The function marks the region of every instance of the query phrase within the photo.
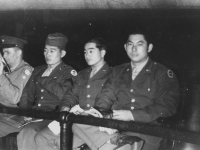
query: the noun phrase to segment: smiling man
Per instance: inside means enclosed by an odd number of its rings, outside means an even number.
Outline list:
[[[77,72],[70,66],[65,64],[62,59],[66,54],[65,46],[66,46],[68,40],[66,36],[60,33],[55,33],[53,34],[49,34],[45,42],[44,55],[47,64],[36,68],[35,69],[26,87],[25,87],[19,104],[20,108],[31,109],[35,110],[48,111],[56,111],[60,103],[66,103],[63,100],[64,95],[71,92],[71,89],[76,78]],[[45,127],[49,124],[50,120],[46,120],[38,122],[32,123],[25,126],[20,132],[17,138],[18,150],[30,150],[35,149],[35,145],[34,138],[35,134]]]

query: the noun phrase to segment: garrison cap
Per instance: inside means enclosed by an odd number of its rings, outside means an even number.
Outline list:
[[[23,48],[25,44],[29,43],[25,40],[18,38],[10,36],[4,35],[2,36],[1,37],[1,46],[4,48],[12,47],[16,47]]]
[[[61,33],[52,33],[54,34],[49,34],[46,40],[45,44],[50,46],[54,46],[58,47],[65,48],[66,45],[68,41],[67,37],[63,34]]]

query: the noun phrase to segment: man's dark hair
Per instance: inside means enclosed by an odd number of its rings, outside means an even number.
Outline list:
[[[145,39],[147,42],[147,44],[150,44],[151,43],[149,30],[148,29],[147,27],[139,27],[141,28],[136,28],[133,30],[129,31],[129,32],[128,36],[132,35],[139,34],[143,35]]]
[[[101,38],[95,38],[91,40],[86,43],[95,43],[97,48],[101,51],[102,50],[108,51],[107,50],[107,46],[106,48],[105,40]]]

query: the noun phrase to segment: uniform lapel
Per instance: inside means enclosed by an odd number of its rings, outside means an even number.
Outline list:
[[[93,82],[92,81],[100,78],[105,76],[105,75],[109,69],[109,67],[107,63],[105,63],[101,68],[93,77],[89,79],[89,82]],[[90,77],[90,72],[89,75]],[[90,71],[91,73],[91,70]]]
[[[129,63],[125,68],[123,73],[121,74],[123,74],[122,78],[125,82],[130,83],[132,82],[130,82],[132,79],[132,73],[131,64]]]
[[[61,75],[61,74],[63,70],[63,68],[65,65],[63,62],[61,63],[53,69],[53,70],[50,74],[49,76],[42,77],[42,75],[45,71],[47,69],[47,65],[41,68],[41,69],[37,75],[36,75],[38,79],[39,84],[40,83],[44,80],[48,78],[56,78]]]
[[[149,59],[147,63],[136,77],[134,81],[133,79],[133,84],[137,84],[135,85],[140,84],[141,84],[145,82],[149,76],[151,72],[151,67],[152,61]]]
[[[90,74],[92,70],[90,66],[86,71],[85,69],[85,73],[82,73],[81,80],[82,83],[84,80],[84,84],[86,84],[90,79]]]
[[[54,78],[56,78],[61,75],[64,69],[65,64],[62,62],[57,66],[56,66],[50,74],[49,77]]]

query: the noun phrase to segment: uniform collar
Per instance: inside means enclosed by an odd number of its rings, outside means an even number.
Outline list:
[[[134,65],[131,60],[131,67],[132,69],[135,68],[137,69],[137,72],[140,72],[144,67],[147,63],[149,59],[149,56],[145,61],[137,65]]]
[[[152,64],[155,64],[157,62],[153,62],[150,57],[148,60],[141,70],[141,72],[145,71],[146,73],[150,73],[152,68]],[[128,72],[131,72],[132,71],[132,67],[131,63],[129,63],[125,66],[125,70]]]
[[[63,62],[62,62],[60,63],[56,66],[55,67],[50,74],[49,77],[55,77],[60,75],[61,72],[62,74],[63,68],[64,67],[67,65]],[[47,67],[48,67],[48,66],[47,65]]]
[[[149,58],[148,62],[147,63],[144,67],[145,72],[151,72],[152,68],[152,65],[153,63],[156,64],[156,62],[154,62]]]
[[[89,80],[91,81],[96,79],[96,77],[99,78],[102,74],[104,77],[105,72],[106,74],[109,69],[110,68],[108,64],[105,62],[103,66],[100,68],[98,72],[96,72],[96,74],[91,78],[90,79],[90,74],[92,70],[92,69],[90,66],[87,70],[87,74],[85,74],[85,77]]]
[[[24,62],[25,64],[24,60],[20,60],[22,61],[13,69],[11,69],[11,73],[12,72],[16,70],[18,70],[18,67],[19,69],[22,65],[23,67]]]
[[[62,61],[59,62],[53,65],[47,65],[48,67],[46,68],[51,67],[52,69],[52,70],[58,66],[58,65],[62,63]]]

